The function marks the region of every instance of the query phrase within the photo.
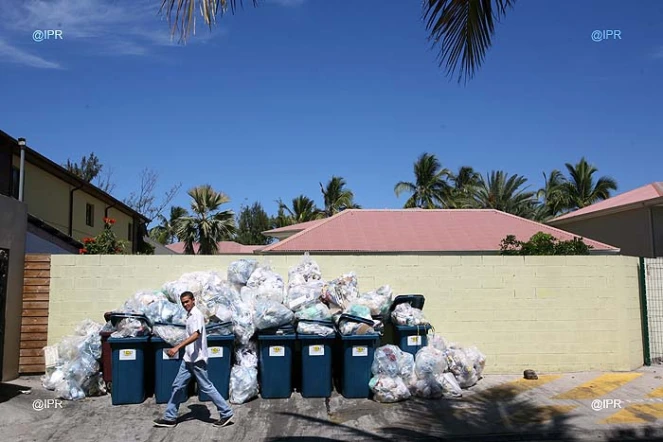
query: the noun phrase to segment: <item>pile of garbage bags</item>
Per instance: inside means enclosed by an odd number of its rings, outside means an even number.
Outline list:
[[[485,356],[475,347],[461,348],[454,344],[448,344],[444,338],[437,334],[430,334],[427,345],[421,348],[414,356],[392,345],[386,345],[376,349],[372,369],[373,376],[369,384],[372,391],[374,400],[385,403],[396,402],[408,399],[413,396],[430,399],[451,398],[458,398],[462,396],[462,390],[473,386],[481,379],[486,360]]]
[[[41,380],[44,388],[56,391],[58,398],[69,400],[79,400],[89,396],[106,394],[106,386],[100,373],[98,361],[101,357],[101,341],[100,332],[103,326],[90,320],[84,320],[77,326],[73,335],[64,337],[59,344],[43,348],[46,359],[46,371]]]

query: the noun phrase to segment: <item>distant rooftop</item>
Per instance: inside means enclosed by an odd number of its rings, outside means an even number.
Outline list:
[[[243,245],[233,241],[222,241],[218,243],[218,254],[253,254],[254,251],[260,249],[265,246]],[[166,247],[178,254],[184,254],[185,246],[184,241],[172,244],[166,246]],[[193,245],[195,253],[198,253],[199,246],[197,243]]]
[[[582,217],[587,218],[601,215],[605,213],[612,213],[618,211],[631,209],[648,205],[653,205],[663,203],[663,182],[654,182],[633,190],[625,192],[607,199],[563,215],[553,219],[549,223],[554,224],[560,221],[570,220]]]

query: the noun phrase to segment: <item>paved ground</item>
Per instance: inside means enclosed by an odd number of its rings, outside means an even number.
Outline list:
[[[140,405],[113,406],[109,395],[75,402],[63,401],[60,407],[49,401],[55,393],[42,389],[38,377],[24,378],[0,386],[0,439],[10,441],[198,441],[231,440],[236,441],[385,440],[525,440],[588,441],[663,440],[663,367],[658,366],[627,373],[578,373],[558,375],[540,375],[539,381],[527,381],[514,376],[488,376],[458,400],[412,400],[395,404],[382,404],[367,400],[350,400],[336,394],[330,399],[305,399],[296,393],[288,400],[257,399],[242,405],[234,405],[236,424],[217,430],[211,424],[218,416],[209,403],[200,403],[194,397],[182,406],[180,424],[174,429],[153,428],[151,421],[163,412],[164,406],[155,404],[152,397]],[[46,408],[36,412],[33,402],[40,399]],[[32,388],[28,395],[20,391]]]

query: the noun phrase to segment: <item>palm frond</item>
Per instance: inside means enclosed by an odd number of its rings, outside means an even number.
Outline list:
[[[423,17],[426,22],[426,30],[430,32],[429,37],[433,47],[439,46],[439,67],[446,65],[447,76],[453,76],[458,69],[458,83],[465,77],[465,82],[473,77],[476,71],[483,62],[487,51],[492,45],[495,22],[505,16],[507,9],[515,4],[515,0],[425,0],[423,7]]]

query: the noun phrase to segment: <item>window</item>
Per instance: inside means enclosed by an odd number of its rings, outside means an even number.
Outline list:
[[[129,223],[128,226],[128,241],[133,242],[133,227],[132,223]]]
[[[19,195],[20,175],[20,171],[17,167],[12,167],[12,182],[11,186],[12,192],[12,197],[16,199],[18,199]]]
[[[86,225],[92,227],[94,227],[94,205],[87,203],[86,204]]]

